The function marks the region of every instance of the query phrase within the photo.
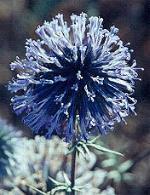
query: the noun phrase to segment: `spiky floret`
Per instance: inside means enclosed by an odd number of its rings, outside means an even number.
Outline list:
[[[103,19],[98,17],[93,17],[87,18],[86,14],[83,13],[78,16],[73,14],[71,17],[71,26],[67,25],[63,18],[63,15],[59,14],[50,22],[46,22],[37,28],[36,32],[41,39],[36,41],[29,39],[26,43],[26,57],[23,61],[17,57],[16,61],[11,64],[11,69],[19,71],[17,75],[9,85],[9,90],[17,94],[12,98],[13,108],[17,114],[22,114],[24,123],[33,129],[34,133],[44,135],[48,138],[55,133],[62,137],[65,137],[67,141],[71,141],[74,136],[83,139],[88,139],[89,134],[94,134],[97,132],[104,134],[111,130],[116,122],[124,121],[124,117],[128,116],[130,112],[134,112],[136,101],[132,96],[134,90],[135,80],[139,79],[137,74],[136,61],[131,59],[130,53],[132,52],[120,39],[117,34],[119,30],[113,26],[108,30],[103,28]],[[78,120],[78,129],[76,126]]]
[[[12,166],[15,164],[14,159],[14,154],[16,146],[17,138],[20,137],[20,132],[17,132],[13,126],[9,125],[8,125],[6,121],[0,118],[0,179],[2,179],[12,174]]]

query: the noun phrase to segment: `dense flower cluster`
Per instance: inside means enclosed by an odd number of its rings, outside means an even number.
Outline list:
[[[15,162],[13,166],[14,174],[8,178],[5,178],[3,186],[1,190],[3,195],[13,194],[14,195],[26,195],[24,194],[33,195],[40,194],[28,186],[32,186],[37,189],[41,190],[45,193],[52,190],[54,187],[54,185],[49,178],[53,178],[58,181],[63,182],[65,181],[62,175],[62,170],[69,174],[71,168],[70,163],[71,165],[71,155],[66,156],[66,152],[68,152],[66,145],[67,144],[57,137],[54,137],[50,140],[46,140],[43,136],[37,136],[33,139],[21,138],[16,141],[20,143],[20,147],[17,147],[14,154]],[[105,193],[105,190],[101,191],[98,187],[104,183],[108,173],[103,169],[97,167],[95,168],[95,164],[97,163],[97,159],[96,155],[92,152],[88,153],[90,154],[86,154],[86,159],[80,154],[77,159],[76,170],[76,185],[79,186],[84,186],[84,187],[79,195],[84,195],[85,193],[89,195],[93,194],[98,195],[102,193],[107,194],[106,192],[111,190],[113,192],[115,191],[111,187],[107,186],[107,190]],[[65,192],[57,192],[56,195],[65,195]],[[114,192],[109,194],[114,195]]]
[[[97,133],[104,134],[111,130],[116,122],[124,121],[124,119],[130,112],[134,112],[136,100],[132,96],[134,90],[135,80],[139,79],[137,74],[136,61],[132,60],[130,55],[132,51],[121,41],[117,34],[119,30],[113,26],[108,30],[103,28],[103,19],[98,17],[93,17],[87,18],[86,14],[83,13],[78,16],[73,14],[71,17],[71,23],[70,27],[63,19],[63,15],[59,14],[50,22],[46,22],[37,28],[36,32],[41,39],[36,41],[29,39],[26,43],[26,57],[23,61],[17,57],[16,61],[11,64],[11,69],[19,71],[17,75],[9,85],[9,90],[17,94],[12,98],[13,108],[17,114],[22,114],[23,120],[25,124],[32,128],[35,134],[45,135],[48,139],[53,134],[57,134],[69,141],[75,136],[81,139],[88,139],[89,134],[93,134]]]
[[[19,136],[20,138],[20,132],[16,130],[13,126],[9,125],[8,125],[6,121],[0,118],[0,181],[4,178],[10,175],[12,175],[13,170],[13,166],[15,163],[14,155],[15,151],[15,149],[17,146],[16,141]]]

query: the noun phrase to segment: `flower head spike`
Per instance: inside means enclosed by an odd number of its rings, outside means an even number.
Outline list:
[[[108,30],[104,29],[102,23],[104,19],[97,17],[93,17],[87,18],[86,14],[83,13],[78,16],[73,14],[71,17],[71,26],[67,25],[63,18],[63,15],[59,14],[50,22],[46,22],[37,28],[36,32],[40,39],[36,41],[29,39],[26,43],[26,57],[23,61],[17,57],[16,61],[11,64],[11,70],[17,69],[19,71],[15,79],[9,85],[9,89],[16,94],[12,99],[13,107],[17,114],[22,114],[23,120],[37,134],[45,135],[48,139],[53,134],[57,134],[70,142],[75,135],[81,139],[88,139],[89,134],[100,132],[101,134],[106,133],[113,128],[114,124],[123,120],[130,112],[134,112],[136,100],[132,96],[134,90],[135,80],[139,80],[137,72],[136,62],[131,60],[131,50],[126,47],[118,36],[118,29],[113,26]],[[78,120],[78,130],[75,128]]]

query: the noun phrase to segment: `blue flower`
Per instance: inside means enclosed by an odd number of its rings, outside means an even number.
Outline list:
[[[98,17],[93,17],[87,18],[86,14],[83,13],[78,16],[73,14],[71,17],[71,25],[69,25],[63,19],[63,15],[59,14],[50,22],[46,22],[37,28],[36,32],[40,39],[36,41],[29,39],[26,43],[26,57],[23,61],[17,57],[16,61],[11,64],[11,69],[19,72],[9,85],[9,91],[16,93],[12,100],[13,107],[15,112],[22,115],[24,123],[33,129],[35,134],[44,135],[48,138],[53,134],[57,134],[61,137],[65,138],[69,143],[74,137],[87,140],[89,135],[99,133],[104,134],[111,130],[116,122],[125,121],[124,119],[130,112],[134,112],[136,101],[132,96],[134,89],[135,81],[139,80],[136,65],[136,61],[131,59],[131,51],[127,46],[128,44],[124,45],[118,36],[118,29],[113,26],[108,30],[103,28],[103,19]]]

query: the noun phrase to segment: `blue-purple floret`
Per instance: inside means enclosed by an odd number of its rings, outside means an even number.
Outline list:
[[[123,43],[117,35],[118,29],[113,26],[108,30],[104,29],[102,23],[103,19],[98,17],[93,17],[87,18],[86,14],[83,13],[79,15],[71,15],[71,24],[69,27],[63,19],[63,15],[59,14],[50,22],[46,22],[37,28],[36,32],[40,39],[36,41],[29,39],[26,43],[26,57],[23,61],[17,57],[16,61],[11,64],[11,69],[19,71],[17,75],[9,85],[9,90],[17,95],[11,99],[14,111],[19,115],[21,114],[25,124],[32,128],[35,134],[45,135],[49,139],[53,134],[57,134],[69,142],[75,137],[79,139],[87,140],[89,135],[104,134],[111,130],[116,122],[125,121],[125,117],[129,115],[130,112],[134,112],[136,101],[132,96],[134,90],[135,80],[139,80],[137,72],[140,68],[136,68],[136,61],[131,59],[130,55],[132,51],[128,47],[123,45]]]

